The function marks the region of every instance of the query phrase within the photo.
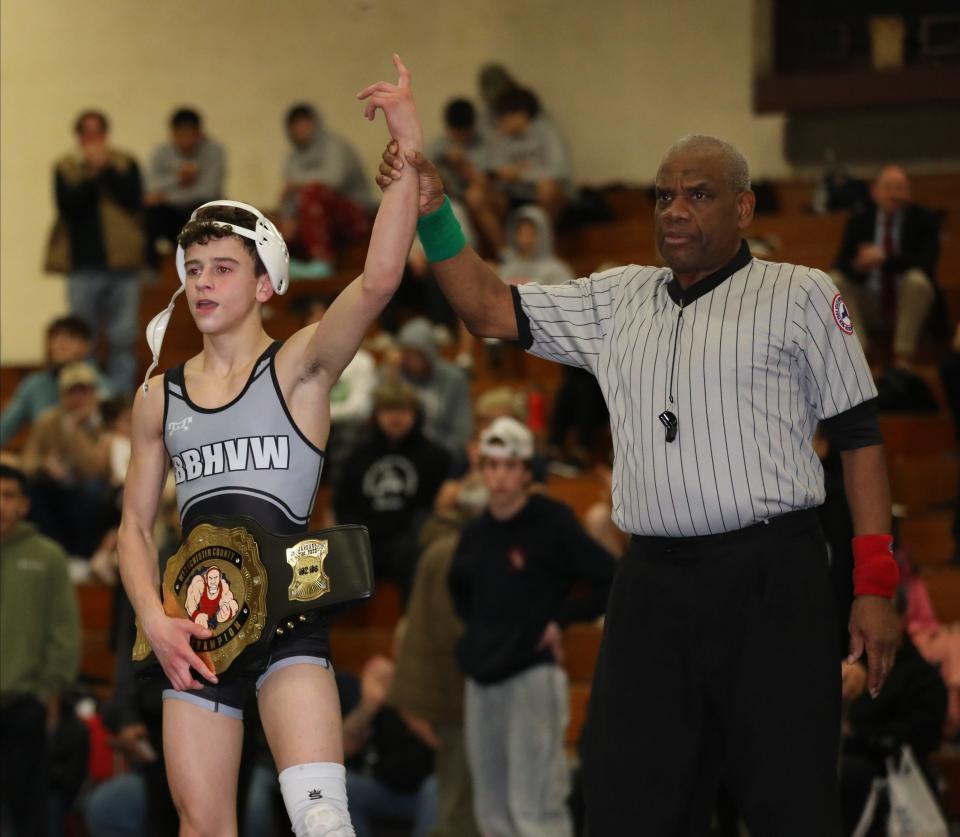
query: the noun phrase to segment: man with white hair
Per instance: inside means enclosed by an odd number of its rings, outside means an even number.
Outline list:
[[[828,276],[816,269],[755,260],[743,238],[756,206],[746,162],[736,149],[713,136],[686,136],[666,151],[656,174],[655,231],[665,267],[626,265],[557,286],[506,286],[462,239],[433,166],[420,155],[386,148],[378,182],[388,191],[408,163],[420,171],[420,239],[441,288],[473,334],[515,340],[535,354],[588,370],[597,377],[609,409],[615,456],[612,490],[615,523],[634,536],[613,583],[587,724],[584,781],[590,835],[700,835],[707,831],[719,780],[733,793],[751,834],[835,837],[841,833],[836,777],[840,722],[840,648],[825,543],[815,508],[824,501],[823,471],[811,443],[819,421],[840,451],[854,528],[854,594],[849,623],[851,661],[868,653],[870,693],[877,694],[894,661],[896,619],[891,600],[899,576],[891,554],[889,486],[874,401],[877,393],[845,303]]]
[[[874,204],[849,217],[831,277],[846,300],[851,316],[859,324],[858,335],[865,352],[869,346],[867,328],[875,328],[887,322],[893,325],[893,357],[895,365],[908,368],[915,354],[919,339],[936,297],[934,274],[939,252],[939,224],[933,213],[911,202],[910,181],[900,166],[887,165],[879,172],[870,189]]]
[[[475,816],[482,834],[527,837],[572,837],[572,824],[566,804],[569,781],[563,742],[569,718],[567,679],[563,664],[562,630],[575,621],[590,621],[603,613],[614,569],[614,557],[586,534],[568,506],[539,494],[530,495],[533,434],[515,418],[500,417],[480,437],[480,469],[489,497],[487,509],[465,526],[450,569],[449,585],[455,607],[465,626],[455,652],[466,679],[464,717],[467,757],[473,782]],[[588,592],[574,599],[570,592],[578,582],[586,582]]]

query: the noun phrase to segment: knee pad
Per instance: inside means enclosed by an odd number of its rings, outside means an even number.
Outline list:
[[[295,837],[356,837],[349,815],[331,803],[319,802],[304,811],[301,821],[294,829]]]
[[[288,768],[280,772],[279,779],[282,796],[296,837],[355,837],[347,805],[344,765],[336,763],[306,763]]]

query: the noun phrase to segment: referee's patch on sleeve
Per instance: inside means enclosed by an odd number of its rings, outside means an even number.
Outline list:
[[[848,309],[840,293],[838,293],[833,297],[832,307],[833,315],[836,325],[847,335],[853,334],[854,328]]]

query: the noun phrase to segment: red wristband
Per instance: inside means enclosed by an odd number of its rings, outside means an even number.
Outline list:
[[[873,534],[853,537],[852,542],[854,561],[853,579],[855,596],[866,595],[874,595],[889,598],[893,597],[900,579],[899,569],[893,557],[893,536],[884,534]]]

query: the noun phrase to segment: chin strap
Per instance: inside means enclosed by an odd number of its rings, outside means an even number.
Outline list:
[[[160,352],[167,327],[171,318],[176,299],[185,289],[184,285],[180,284],[171,297],[166,308],[153,317],[147,326],[145,334],[147,342],[152,354],[152,362],[147,370],[143,381],[142,388],[144,393],[148,392],[148,381],[152,372],[158,365]]]

